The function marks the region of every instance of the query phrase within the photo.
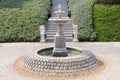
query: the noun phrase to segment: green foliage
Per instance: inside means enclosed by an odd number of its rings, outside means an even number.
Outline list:
[[[94,0],[69,0],[69,10],[72,11],[72,18],[74,22],[74,24],[77,24],[78,26],[79,33],[78,36],[79,41],[94,41],[96,39],[96,35],[93,28],[93,18],[92,13],[93,15],[92,11],[94,3]]]
[[[3,8],[16,8],[21,7],[22,4],[30,0],[0,0],[0,9]]]
[[[108,4],[120,4],[120,0],[96,0],[97,3],[101,3]]]
[[[49,0],[44,0],[46,1],[40,0],[29,0],[29,1],[22,4],[21,7],[17,8],[4,8],[0,9],[0,42],[10,42],[17,41],[15,42],[31,41],[39,41],[40,36],[39,33],[40,33],[39,26],[44,24],[45,23],[47,19],[47,14],[49,13],[47,13],[50,7],[50,5]]]
[[[97,41],[120,41],[120,6],[118,5],[95,5],[94,8],[94,23],[95,29],[97,36]]]

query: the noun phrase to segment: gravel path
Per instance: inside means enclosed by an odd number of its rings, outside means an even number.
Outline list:
[[[90,50],[95,54],[99,55],[104,58],[104,59],[107,64],[107,66],[105,70],[100,73],[90,77],[77,79],[70,79],[73,80],[120,80],[120,42],[118,42],[114,43],[116,42],[104,43],[105,42],[101,43],[94,42],[92,43],[87,42],[84,42],[80,43],[67,43],[67,46],[70,46],[83,49],[88,49]],[[0,80],[43,80],[41,79],[34,78],[27,76],[26,76],[23,74],[18,73],[13,67],[13,64],[16,59],[21,56],[26,54],[30,54],[32,51],[33,50],[37,49],[42,48],[53,46],[53,43],[0,43]]]

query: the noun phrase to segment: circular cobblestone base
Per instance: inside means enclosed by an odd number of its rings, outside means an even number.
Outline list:
[[[67,57],[53,57],[41,56],[37,54],[24,56],[20,63],[20,65],[21,65],[28,70],[37,74],[41,76],[69,76],[74,75],[72,76],[76,75],[75,76],[85,72],[86,71],[88,71],[99,66],[100,65],[100,61],[98,61],[91,51],[87,50],[82,50],[82,53],[79,55]]]

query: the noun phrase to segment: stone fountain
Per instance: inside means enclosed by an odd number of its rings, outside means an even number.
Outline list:
[[[33,73],[35,73],[41,76],[70,76],[79,75],[83,73],[91,70],[92,69],[96,68],[100,66],[100,61],[98,60],[97,59],[91,51],[87,50],[82,50],[79,48],[70,47],[66,47],[65,43],[65,39],[62,30],[62,28],[65,23],[67,23],[67,21],[72,20],[61,16],[64,14],[64,11],[61,11],[61,6],[59,3],[58,7],[58,11],[55,11],[55,12],[57,16],[53,19],[48,19],[50,20],[54,22],[54,23],[58,25],[58,32],[56,34],[55,38],[54,47],[49,47],[41,49],[35,50],[31,53],[33,54],[29,54],[25,56],[23,56],[23,57],[20,62],[19,61],[20,66],[24,67],[25,69]]]
[[[62,8],[60,3],[58,6],[58,11],[55,11],[55,14],[58,16],[53,19],[48,19],[50,20],[54,22],[54,23],[58,25],[58,32],[56,34],[55,39],[55,43],[53,51],[53,56],[56,57],[67,57],[68,56],[68,52],[66,47],[65,44],[65,39],[64,35],[62,31],[62,28],[64,24],[71,20],[72,19],[63,17],[62,16],[65,12],[61,10]]]

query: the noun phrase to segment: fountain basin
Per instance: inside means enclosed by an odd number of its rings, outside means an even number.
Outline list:
[[[43,56],[51,56],[52,58],[53,54],[52,56],[53,52],[53,47],[49,48],[43,49],[39,51],[38,50],[38,55]],[[78,55],[79,55],[83,52],[81,52],[79,50],[71,48],[68,47],[67,49],[68,53],[68,57]]]
[[[57,24],[64,24],[68,22],[69,21],[71,21],[71,19],[67,17],[62,18],[58,18],[54,17],[56,18],[50,18],[49,21],[52,21]]]
[[[52,49],[52,46],[51,48],[47,48],[36,51],[34,54],[24,56],[22,62],[21,60],[21,65],[27,69],[28,70],[42,76],[65,76],[78,75],[85,72],[95,68],[99,66],[100,64],[100,63],[96,58],[91,51],[87,50],[80,50],[73,48],[66,48],[69,50],[67,51],[72,53],[68,53],[70,55],[67,57],[53,57],[51,52],[52,52],[53,47]],[[48,53],[49,52],[51,53]]]

